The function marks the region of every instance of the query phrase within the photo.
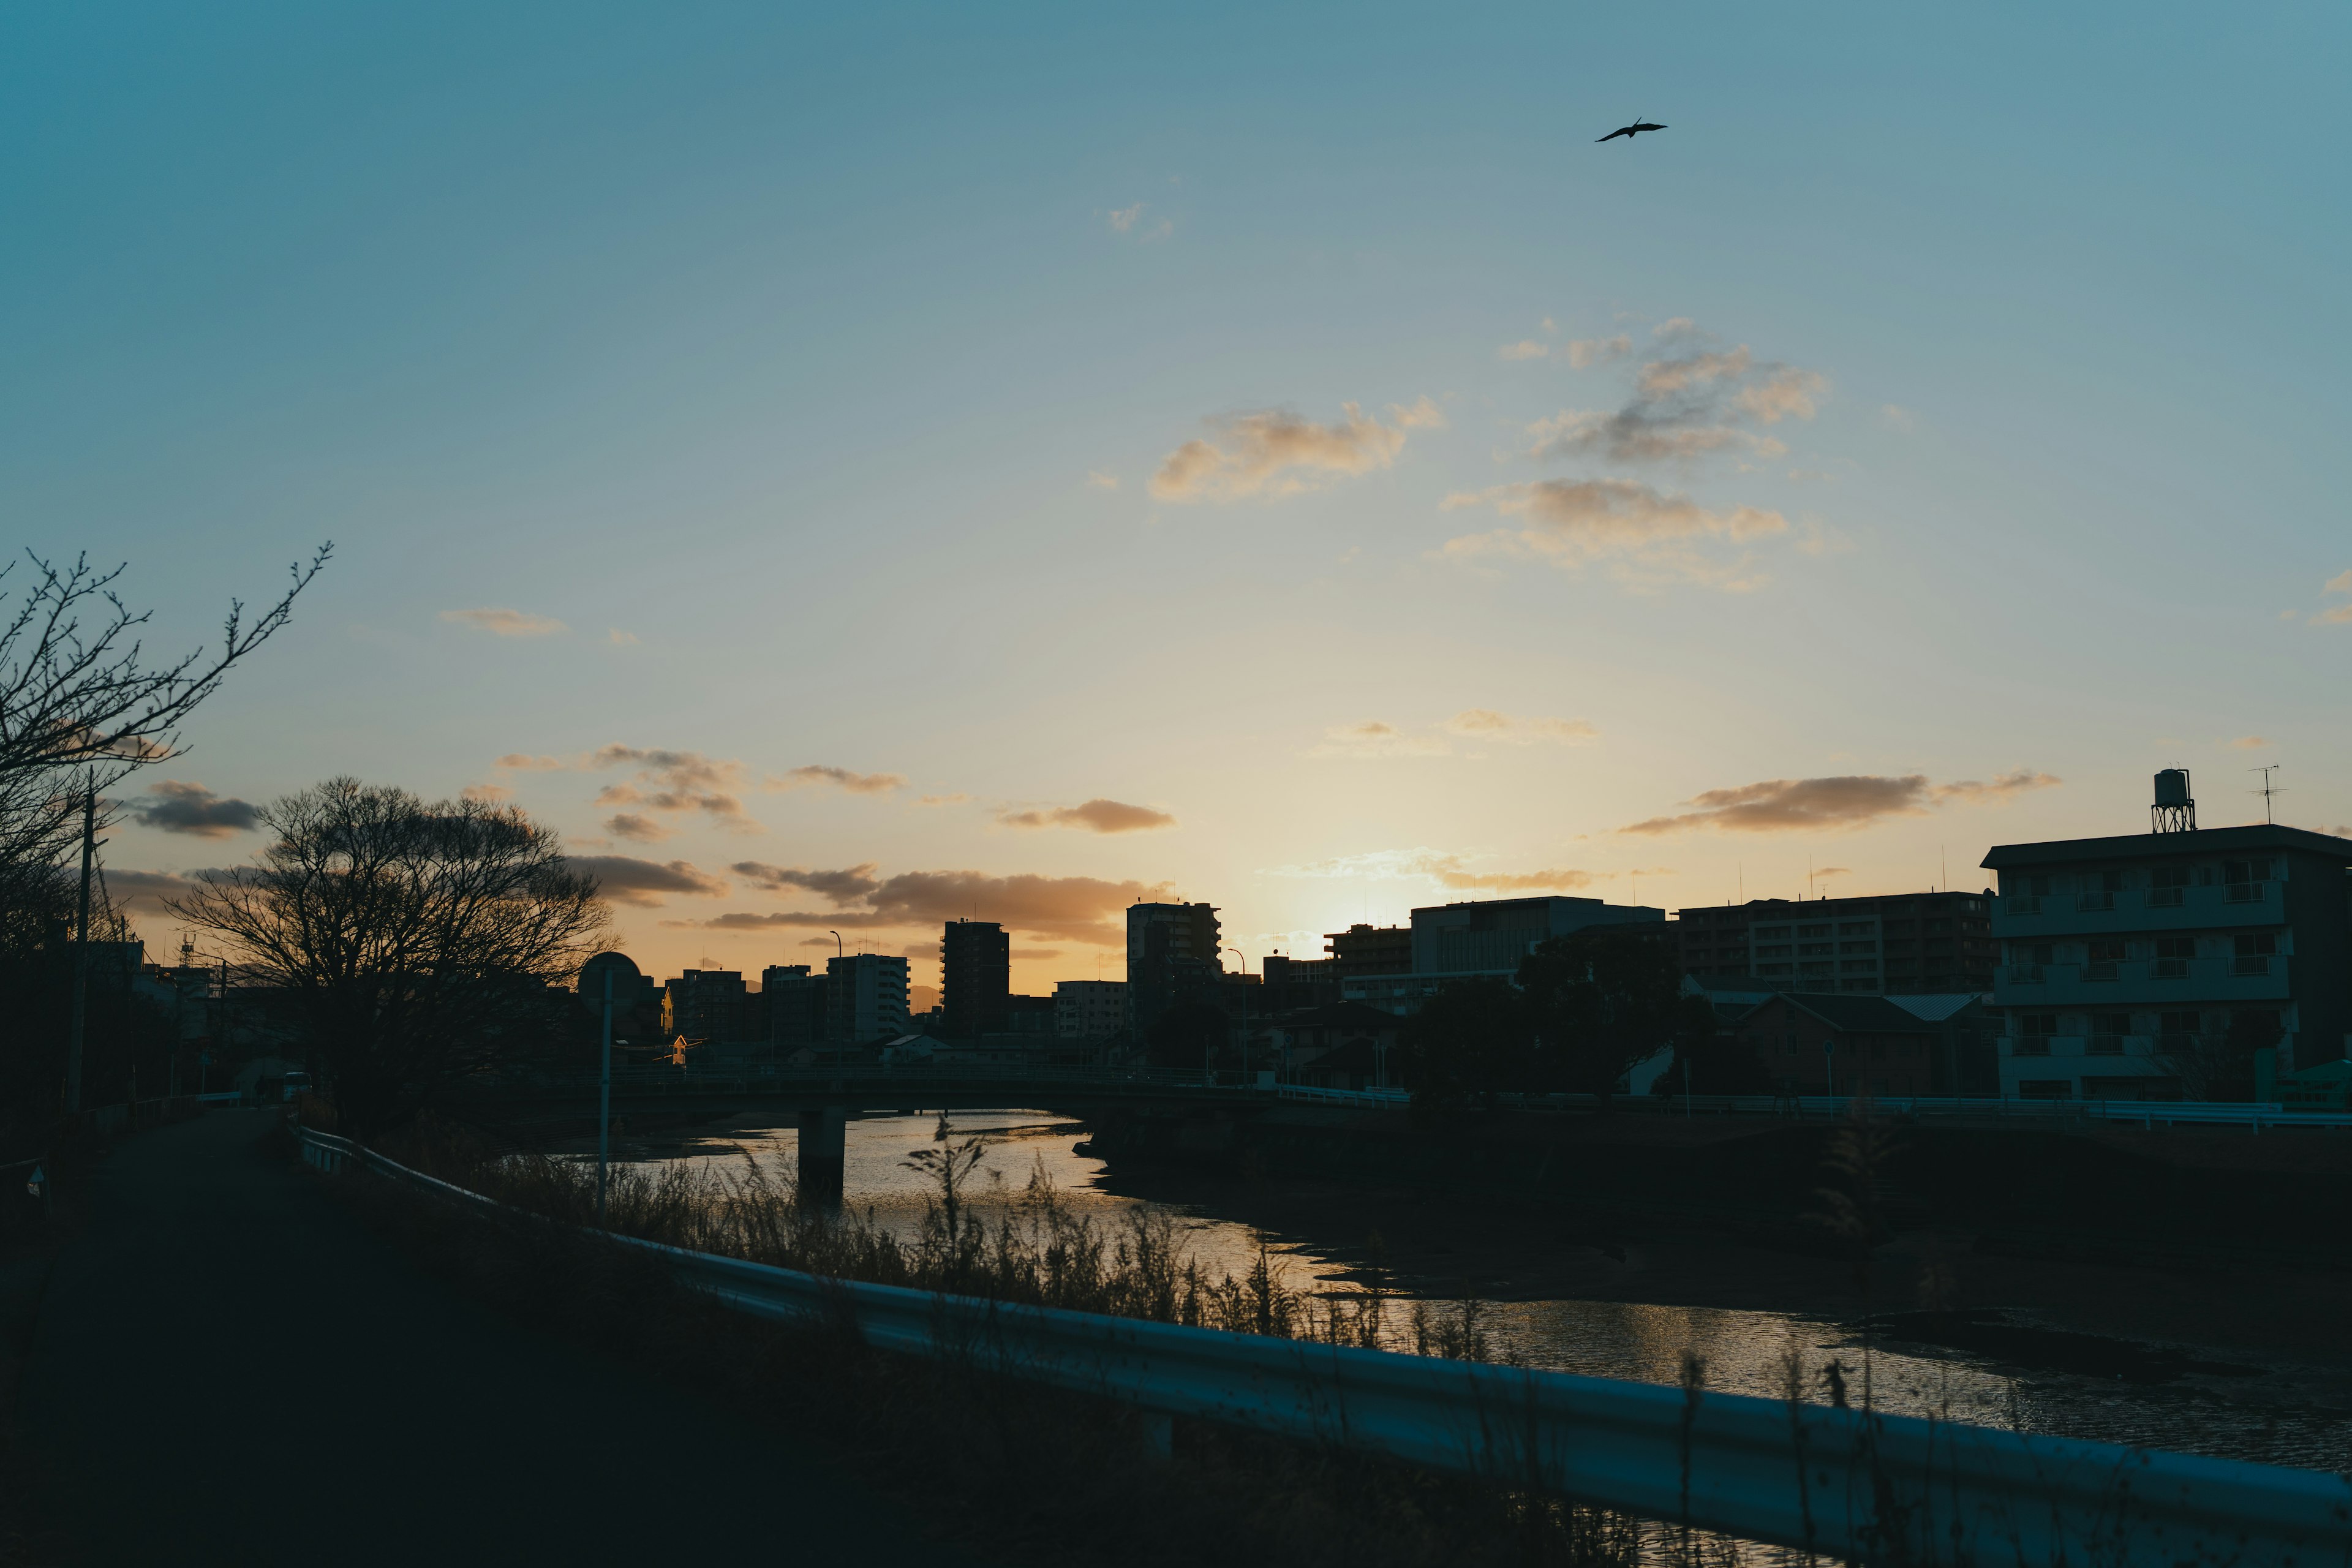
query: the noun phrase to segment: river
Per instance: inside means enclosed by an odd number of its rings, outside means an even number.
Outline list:
[[[1801,1358],[1809,1398],[1826,1398],[1822,1370],[1834,1362],[1856,1401],[1865,1376],[1877,1408],[2065,1436],[2336,1471],[2352,1470],[2352,1384],[2341,1374],[2278,1360],[2056,1335],[1989,1313],[1972,1331],[1935,1333],[1938,1345],[1899,1337],[1908,1325],[1900,1318],[1865,1337],[1860,1322],[1818,1314],[1569,1300],[1487,1302],[1485,1321],[1496,1352],[1538,1366],[1595,1376],[1676,1384],[1688,1355],[1701,1358],[1710,1390],[1783,1397],[1791,1354]],[[1035,1172],[1042,1171],[1074,1208],[1115,1221],[1143,1200],[1106,1190],[1106,1162],[1075,1152],[1083,1133],[1038,1111],[957,1112],[954,1131],[992,1139],[971,1190],[978,1209],[1013,1203]],[[916,1231],[933,1191],[929,1178],[904,1165],[908,1154],[932,1144],[935,1119],[909,1114],[854,1119],[846,1129],[845,1186],[848,1206],[898,1235]],[[1347,1289],[1349,1242],[1310,1236],[1267,1234],[1196,1205],[1159,1205],[1177,1216],[1194,1256],[1211,1274],[1245,1274],[1264,1247],[1294,1289]],[[660,1152],[727,1172],[754,1159],[781,1173],[793,1169],[795,1131],[740,1126]],[[1438,1296],[1433,1310],[1459,1310]]]

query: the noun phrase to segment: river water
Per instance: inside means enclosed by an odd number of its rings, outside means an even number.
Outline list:
[[[1808,1398],[1826,1399],[1822,1370],[1834,1361],[1857,1403],[1865,1375],[1878,1409],[2333,1471],[2352,1471],[2352,1388],[2340,1374],[2221,1352],[2171,1358],[2150,1374],[2140,1346],[2102,1340],[2131,1376],[2051,1369],[2081,1364],[2081,1357],[2034,1355],[2034,1331],[1995,1330],[2012,1356],[1963,1351],[1874,1333],[1867,1344],[1860,1324],[1829,1316],[1590,1300],[1493,1301],[1483,1310],[1495,1351],[1536,1366],[1595,1376],[1677,1384],[1687,1355],[1702,1358],[1708,1389],[1773,1397],[1786,1396],[1790,1356],[1799,1358]],[[1080,1130],[1035,1111],[959,1111],[954,1131],[992,1139],[970,1192],[978,1210],[1013,1203],[1034,1172],[1044,1172],[1072,1208],[1116,1224],[1142,1201],[1104,1189],[1105,1162],[1075,1152]],[[846,1127],[845,1186],[848,1206],[902,1237],[919,1228],[933,1187],[903,1161],[933,1142],[935,1118],[911,1115],[861,1117]],[[1346,1246],[1309,1236],[1272,1236],[1194,1206],[1160,1205],[1176,1217],[1193,1255],[1211,1275],[1245,1275],[1265,1247],[1292,1289],[1344,1288]],[[780,1174],[792,1171],[797,1133],[791,1128],[734,1128],[672,1152],[725,1173],[755,1160]],[[1439,1299],[1433,1311],[1459,1310]]]

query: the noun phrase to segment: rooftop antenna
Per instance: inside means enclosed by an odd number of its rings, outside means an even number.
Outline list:
[[[1809,851],[1808,859],[1808,900],[1812,899],[1815,880],[1812,857]]]
[[[2279,764],[2270,764],[2247,770],[2261,773],[2263,776],[2265,784],[2258,790],[2251,793],[2258,793],[2265,799],[2265,825],[2273,825],[2272,800],[2275,795],[2288,792],[2282,788],[2274,787],[2270,775],[2278,769]]]
[[[1948,873],[1947,847],[1939,843],[1939,876],[1938,891],[1948,890]]]

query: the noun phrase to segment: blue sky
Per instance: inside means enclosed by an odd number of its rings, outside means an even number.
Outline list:
[[[0,503],[33,548],[122,561],[165,641],[190,640],[321,537],[339,552],[290,630],[209,704],[167,777],[250,802],[344,771],[434,795],[498,788],[638,881],[623,927],[650,963],[805,962],[832,913],[851,942],[920,952],[940,912],[1026,920],[1023,984],[1093,976],[1101,924],[1133,884],[1215,900],[1250,959],[1350,921],[1531,883],[1668,906],[1803,889],[1807,859],[1845,891],[1966,884],[1989,843],[2136,828],[2156,766],[2191,766],[2209,822],[2259,816],[2248,765],[2279,762],[2286,821],[2352,825],[2345,722],[2352,552],[2339,494],[2347,17],[2340,7],[1203,8],[260,5],[18,7],[0,19]],[[129,824],[109,850],[119,869],[179,872],[249,854],[258,836]],[[814,765],[873,782],[769,787]],[[1636,113],[1670,131],[1596,146]]]

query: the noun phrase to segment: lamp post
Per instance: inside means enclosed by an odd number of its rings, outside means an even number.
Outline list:
[[[1244,1088],[1249,1087],[1249,1042],[1247,1015],[1247,956],[1239,949],[1227,947],[1224,951],[1229,952],[1241,960],[1244,983],[1241,988],[1241,1026]]]
[[[611,1075],[611,1056],[613,1037],[613,965],[605,966],[603,988],[599,1134],[596,1210],[597,1226],[605,1227],[610,1119]]]

